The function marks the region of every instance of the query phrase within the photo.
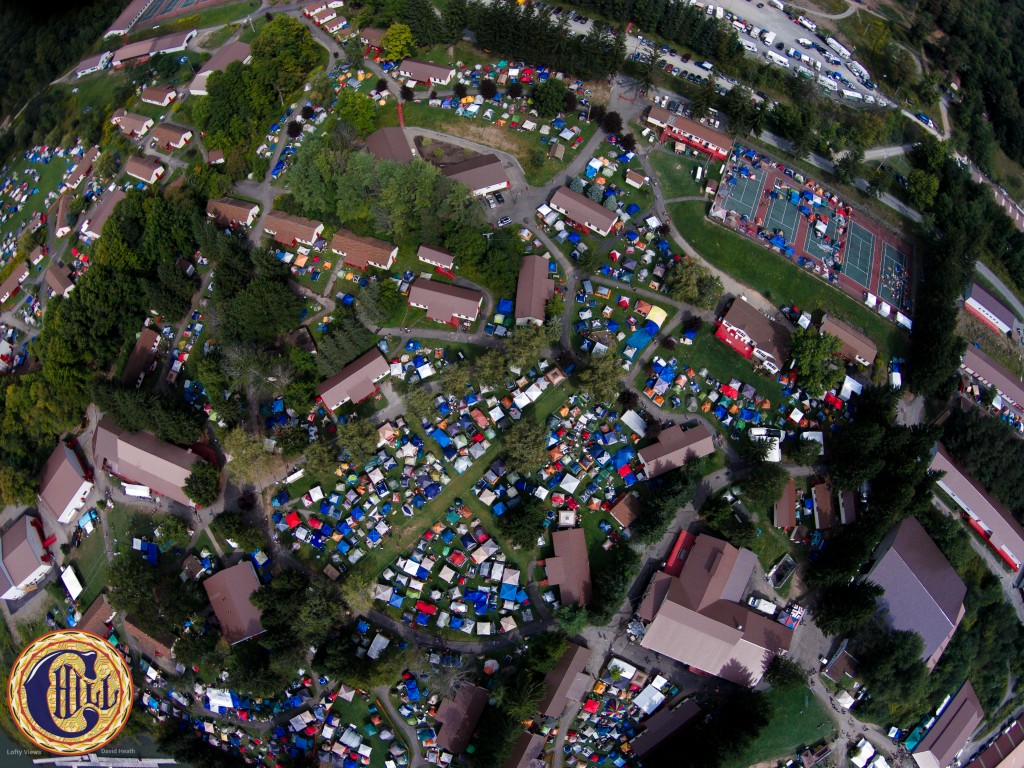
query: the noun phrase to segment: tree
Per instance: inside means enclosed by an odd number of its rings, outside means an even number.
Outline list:
[[[522,418],[512,426],[507,434],[505,442],[506,461],[511,470],[526,474],[531,474],[542,466],[547,460],[547,433],[546,429],[529,418]]]
[[[838,355],[842,346],[841,339],[813,328],[798,328],[791,336],[791,356],[799,371],[797,382],[811,397],[819,397],[825,392],[839,386],[845,375],[843,368],[838,362]]]
[[[219,494],[220,469],[214,465],[204,461],[198,461],[193,466],[190,474],[186,481],[184,489],[187,496],[199,507],[208,507],[215,502]]]
[[[243,552],[248,552],[265,547],[267,542],[264,532],[258,527],[247,520],[241,512],[230,510],[226,510],[215,517],[211,523],[212,530],[221,537],[233,541]]]
[[[179,516],[171,514],[162,519],[158,528],[160,541],[164,542],[173,547],[184,547],[190,541],[190,534],[187,523]]]
[[[493,79],[485,78],[480,81],[479,94],[485,99],[493,99],[497,94],[497,87]]]
[[[715,308],[724,289],[720,279],[694,257],[684,256],[682,260],[669,270],[665,278],[666,288],[670,296],[676,300],[691,304],[701,309],[710,310]]]
[[[405,303],[395,283],[389,279],[372,282],[366,288],[359,290],[358,315],[363,325],[369,328],[381,328]]]
[[[376,451],[380,436],[369,420],[361,419],[357,421],[351,421],[339,427],[337,437],[339,446],[345,450],[350,457],[352,463],[358,466],[365,464]]]
[[[795,440],[788,443],[789,449],[788,457],[790,461],[802,466],[810,466],[817,462],[821,456],[822,444],[816,441],[798,437]]]
[[[412,88],[405,84],[400,87],[400,96],[403,101],[407,102],[413,100],[415,96],[415,92]]]
[[[145,622],[155,623],[158,615],[158,609],[154,602],[157,580],[156,570],[151,566],[136,552],[129,549],[121,552],[115,557],[111,565],[108,580],[110,591],[109,597],[111,605],[118,611],[131,614]]]
[[[834,165],[837,178],[844,183],[850,184],[855,180],[857,168],[864,159],[864,152],[862,148],[858,146],[854,146],[845,152],[844,154]]]
[[[384,56],[387,60],[398,61],[410,57],[415,49],[415,41],[410,27],[406,24],[394,23],[383,34],[381,40]]]
[[[565,634],[558,632],[546,632],[531,636],[527,656],[528,668],[544,675],[556,667],[560,659],[568,649],[566,638]]]
[[[621,132],[623,128],[623,121],[621,115],[615,111],[608,111],[605,115],[602,121],[602,127],[604,131],[610,134],[617,134]]]
[[[516,328],[512,335],[505,340],[504,349],[508,366],[512,368],[527,370],[538,362],[541,356],[541,351],[546,345],[548,340],[543,327],[530,325]]]
[[[743,459],[749,463],[754,464],[760,463],[766,461],[771,448],[771,441],[764,439],[752,437],[746,430],[737,442],[736,447],[737,451]]]
[[[581,371],[578,378],[581,389],[589,393],[597,403],[614,403],[620,388],[619,380],[623,373],[617,356],[612,354],[590,355],[587,361],[587,367]]]
[[[826,588],[820,597],[814,613],[816,626],[826,635],[845,635],[855,631],[866,625],[878,613],[877,600],[885,591],[877,585],[867,581],[836,585]]]
[[[473,368],[476,379],[485,391],[502,385],[509,375],[509,364],[502,352],[496,349],[490,349],[474,361]]]
[[[807,672],[794,660],[781,656],[775,656],[770,661],[765,671],[765,676],[771,687],[783,690],[791,690],[806,687],[808,682]]]
[[[926,211],[930,210],[939,190],[939,180],[937,176],[926,171],[915,169],[909,175],[907,181],[907,191],[911,201],[919,210]]]
[[[773,506],[781,495],[788,481],[789,475],[780,465],[766,462],[762,462],[753,466],[742,485],[745,497],[751,504],[762,509],[767,509]]]
[[[223,320],[223,328],[226,333],[243,341],[250,341],[270,345],[279,334],[294,327],[298,323],[302,302],[287,286],[284,281],[267,277],[257,277],[228,302]]]
[[[290,120],[287,125],[287,134],[289,138],[294,139],[302,135],[303,130],[303,126],[295,120]]]
[[[16,468],[5,464],[0,464],[0,505],[29,505],[35,501],[38,488],[35,480],[31,475]]]
[[[915,632],[882,630],[863,633],[855,650],[860,666],[861,676],[871,691],[879,710],[896,721],[905,720],[920,712],[928,687],[928,671],[922,660],[924,646],[921,636]]]
[[[467,89],[465,85],[461,82],[457,82],[453,87],[453,93],[456,98],[461,99],[465,98],[467,95]]]
[[[637,144],[635,136],[631,133],[626,133],[619,138],[619,146],[626,152],[634,152]]]
[[[228,458],[227,469],[229,476],[237,483],[253,483],[270,473],[275,463],[274,457],[265,450],[262,436],[250,433],[240,427],[235,427],[224,435],[221,441],[222,448]]]
[[[361,137],[366,137],[376,129],[377,119],[374,102],[368,96],[346,88],[338,93],[335,113],[338,117],[340,124],[347,125]],[[299,157],[302,158],[306,154],[305,150]]]
[[[460,362],[458,363],[450,363],[444,366],[439,370],[437,380],[441,392],[448,395],[453,395],[460,398],[465,392],[470,375],[469,366],[464,363]]]
[[[502,532],[516,548],[533,549],[537,544],[538,537],[543,533],[543,524],[546,514],[544,507],[538,500],[529,496],[523,503],[516,507],[508,510],[497,518],[497,524]]]
[[[517,81],[509,84],[506,91],[508,97],[512,99],[517,99],[522,97],[523,93],[523,89],[522,84]]]
[[[109,151],[101,153],[95,164],[95,169],[98,176],[104,179],[110,179],[118,172],[119,168],[115,152]]]
[[[334,476],[339,463],[334,449],[326,442],[318,439],[309,445],[305,454],[305,468],[311,477],[324,481]]]
[[[586,190],[585,195],[591,200],[595,202],[600,202],[604,195],[604,187],[596,183],[592,183]]]
[[[334,88],[327,73],[323,68],[318,68],[311,76],[309,82],[310,87],[309,96],[312,101],[317,104],[325,104],[332,99],[335,94]]]
[[[509,678],[504,678],[494,691],[493,695],[499,709],[507,715],[511,720],[521,722],[534,716],[545,693],[545,685],[543,679],[535,677],[528,671],[522,671]]]
[[[555,612],[556,623],[565,636],[571,638],[579,636],[588,625],[588,615],[585,607],[574,605],[562,605]]]
[[[532,95],[534,105],[542,117],[553,117],[557,115],[565,108],[565,97],[568,91],[564,81],[552,77],[535,88]]]

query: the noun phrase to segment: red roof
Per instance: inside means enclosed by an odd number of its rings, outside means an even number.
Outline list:
[[[686,556],[696,541],[696,537],[688,531],[684,530],[679,534],[663,570],[667,573],[673,576],[678,576],[681,572]]]

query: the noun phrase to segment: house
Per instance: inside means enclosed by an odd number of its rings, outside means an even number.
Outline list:
[[[63,263],[52,260],[44,275],[44,281],[52,295],[57,295],[66,298],[74,288],[74,284],[72,280],[73,273],[71,269]]]
[[[275,210],[271,210],[265,216],[263,222],[263,231],[272,237],[274,241],[287,247],[293,247],[297,244],[313,245],[321,236],[324,226],[321,222]]]
[[[643,509],[643,504],[639,497],[634,493],[628,492],[618,498],[608,511],[609,515],[618,522],[623,529],[629,529],[633,522],[638,519]]]
[[[1024,715],[1004,729],[986,749],[977,755],[968,765],[974,768],[1017,768],[1024,764]]]
[[[636,755],[642,760],[680,730],[698,718],[701,713],[701,709],[694,697],[686,699],[674,707],[663,707],[643,723],[643,730],[630,743],[632,753]]]
[[[973,283],[968,289],[964,298],[964,308],[983,323],[995,331],[1004,335],[1012,332],[1016,324],[1016,317],[1013,311],[992,293],[978,283]]]
[[[159,439],[150,432],[131,433],[121,429],[109,417],[103,416],[95,430],[93,440],[93,457],[96,465],[126,484],[146,487],[153,493],[164,496],[185,506],[195,506],[183,490],[194,464],[200,460],[198,455]]]
[[[781,496],[776,502],[774,506],[774,525],[779,528],[790,529],[796,525],[796,488],[794,478],[789,475]]]
[[[402,127],[383,127],[369,135],[366,140],[366,150],[379,160],[384,160],[401,163],[409,163],[415,158],[416,154]]]
[[[508,757],[503,764],[503,768],[541,768],[548,764],[542,759],[547,740],[547,736],[541,733],[534,733],[527,731],[522,731],[516,741]]]
[[[736,548],[726,542],[701,533],[693,541],[692,546],[676,576],[662,571],[654,576],[638,612],[639,617],[650,622],[641,643],[643,647],[669,657],[700,671],[749,687],[759,684],[770,661],[774,656],[787,654],[793,633],[774,620],[749,609],[741,602],[757,563],[757,556],[749,550]]]
[[[349,24],[346,18],[342,17],[338,17],[332,21],[330,21],[323,25],[323,29],[330,34],[336,34],[349,27]]]
[[[886,622],[896,630],[918,632],[924,643],[922,658],[930,670],[934,668],[965,614],[964,598],[968,589],[916,518],[907,518],[889,532],[876,549],[875,561],[865,578],[883,589],[885,594],[878,599]]]
[[[566,216],[570,221],[576,224],[603,236],[609,235],[619,222],[617,214],[581,194],[577,193],[566,187],[559,187],[552,196],[549,202],[550,207]]]
[[[417,256],[419,261],[439,268],[450,273],[454,268],[454,256],[447,250],[438,246],[423,244],[418,247]]]
[[[29,267],[27,263],[23,262],[16,266],[4,281],[0,285],[0,304],[5,302],[17,293],[21,285],[28,277],[30,273]]]
[[[122,621],[124,633],[130,645],[134,646],[139,652],[155,665],[168,674],[177,674],[177,665],[173,658],[173,648],[176,638],[169,631],[157,632],[152,635],[139,628],[131,615],[125,615]]]
[[[551,585],[558,586],[562,605],[586,606],[592,598],[592,586],[589,559],[584,531],[581,527],[555,531],[551,536],[555,555],[545,559],[545,565],[547,580]]]
[[[87,498],[93,487],[93,474],[91,468],[84,464],[74,449],[62,440],[57,446],[45,464],[39,478],[39,509],[53,516],[58,523],[65,524],[72,522],[79,511],[85,506]]]
[[[359,33],[359,40],[365,45],[374,50],[375,54],[379,54],[383,49],[383,45],[382,40],[385,30],[377,28],[365,27]]]
[[[119,128],[124,135],[129,138],[138,138],[143,136],[154,126],[154,119],[134,113],[128,112],[125,108],[120,108],[113,113],[111,119],[111,123]]]
[[[357,405],[378,392],[377,383],[390,373],[390,365],[375,347],[347,365],[338,373],[321,383],[317,389],[318,399],[331,410],[336,410],[345,403],[350,402]]]
[[[790,330],[780,323],[772,320],[752,307],[744,298],[740,297],[733,300],[730,308],[721,316],[714,335],[744,357],[762,366],[772,374],[777,374],[789,356]]]
[[[487,689],[465,682],[460,685],[453,698],[443,700],[434,718],[443,726],[438,732],[436,742],[439,747],[457,755],[465,751],[488,702],[490,695]]]
[[[251,596],[261,585],[252,562],[246,559],[233,566],[218,572],[204,581],[203,585],[214,613],[220,626],[221,634],[231,645],[236,644],[261,634],[264,630],[261,624],[261,610],[250,601]]]
[[[511,184],[499,157],[493,154],[484,154],[444,168],[441,172],[449,179],[465,184],[471,193],[478,196],[510,188]]]
[[[52,557],[46,549],[42,523],[39,519],[28,515],[21,515],[0,537],[0,600],[16,600],[38,588],[39,583],[43,581],[54,565]]]
[[[207,216],[213,219],[219,227],[232,228],[239,226],[250,227],[256,219],[259,213],[259,208],[258,204],[229,197],[223,197],[216,200],[209,200],[206,209]]]
[[[215,71],[222,71],[235,61],[247,64],[251,61],[251,50],[249,45],[243,42],[236,41],[227,44],[218,49],[201,67],[189,86],[189,92],[193,95],[208,95],[207,87],[209,76]]]
[[[1024,385],[1019,378],[995,361],[973,346],[968,346],[961,364],[961,370],[987,387],[995,390],[999,397],[993,402],[997,407],[1001,406],[1000,400],[1005,404],[1012,406],[1020,413],[1024,415]]]
[[[346,229],[340,229],[334,235],[331,242],[331,250],[336,254],[343,257],[343,265],[365,271],[370,266],[387,271],[394,263],[397,257],[398,247],[384,241],[371,237],[360,236]]]
[[[1024,562],[1024,529],[1009,509],[990,495],[980,483],[966,472],[950,455],[940,442],[929,466],[931,471],[945,473],[936,484],[958,505],[967,522],[988,544],[1014,572],[1018,572]]]
[[[312,19],[318,26],[322,26],[326,23],[336,18],[337,18],[337,11],[331,8],[325,8],[311,17]]]
[[[655,443],[638,451],[638,456],[644,467],[644,471],[648,478],[653,479],[669,471],[683,467],[689,461],[711,455],[715,452],[715,436],[705,424],[701,423],[685,431],[678,423],[660,433]]]
[[[834,527],[836,523],[835,504],[834,494],[827,476],[824,481],[813,484],[811,490],[815,528],[819,530],[828,530]]]
[[[125,196],[125,192],[120,189],[115,189],[106,193],[86,216],[80,228],[80,232],[87,241],[97,240],[101,235],[103,227],[117,205]]]
[[[69,222],[72,220],[70,214],[70,203],[71,197],[70,193],[64,193],[58,200],[54,217],[55,231],[55,235],[58,239],[67,236],[71,232],[73,228]]]
[[[177,97],[177,91],[173,87],[161,86],[145,86],[140,93],[140,99],[145,103],[163,107],[169,106]]]
[[[100,148],[95,146],[84,152],[82,156],[70,174],[67,180],[66,185],[69,189],[74,190],[78,188],[83,180],[91,173],[93,166],[100,154]]]
[[[415,281],[410,290],[408,300],[410,305],[425,310],[428,319],[455,326],[461,321],[472,322],[476,320],[483,301],[483,294],[475,290],[419,278]]]
[[[625,176],[625,183],[633,188],[640,189],[644,186],[647,180],[644,175],[631,169],[627,169]]]
[[[136,342],[123,370],[120,380],[122,385],[136,388],[140,386],[145,375],[151,369],[156,358],[161,335],[152,328],[146,327],[138,334]]]
[[[193,136],[192,130],[173,124],[167,123],[163,123],[155,127],[152,134],[152,139],[157,146],[167,150],[175,149],[180,149],[187,145]]]
[[[967,681],[944,709],[938,719],[913,751],[911,756],[920,768],[948,768],[961,753],[984,718],[984,712],[970,681]]]
[[[207,161],[209,165],[220,165],[225,162],[225,158],[223,150],[218,149],[214,149],[208,151]]]
[[[126,35],[140,19],[145,11],[152,5],[155,0],[132,0],[119,15],[104,34],[104,38],[116,35]]]
[[[872,365],[877,355],[877,347],[871,339],[851,326],[825,313],[822,319],[819,330],[821,334],[827,334],[838,338],[841,343],[839,355],[849,362],[855,362],[866,367]]]
[[[100,594],[88,607],[86,611],[81,614],[74,628],[78,630],[98,635],[103,638],[107,638],[112,628],[113,621],[117,613],[110,604],[105,594]]]
[[[539,704],[538,711],[543,717],[559,718],[568,704],[579,702],[590,690],[593,677],[586,672],[586,667],[591,655],[589,649],[569,641],[565,651],[554,668],[545,675],[545,695]]]
[[[127,161],[125,165],[125,172],[130,176],[148,184],[152,184],[159,180],[166,169],[158,159],[148,156],[132,156]]]
[[[115,52],[112,61],[113,68],[120,68],[130,64],[133,65],[142,63],[159,54],[178,53],[185,51],[189,42],[197,35],[197,30],[193,29],[186,32],[179,32],[126,44]]]
[[[717,161],[726,161],[733,143],[729,137],[707,126],[658,106],[651,106],[646,118],[646,123],[661,129],[659,140],[663,143],[669,140],[675,141],[679,152],[679,144],[696,150]]]
[[[456,72],[453,67],[407,58],[398,64],[397,69],[398,75],[404,78],[426,86],[437,85],[449,85]]]
[[[554,282],[548,278],[550,260],[539,254],[527,254],[523,259],[518,278],[515,306],[515,319],[517,325],[542,325],[545,319],[547,302],[554,297],[555,289]]]
[[[80,78],[86,75],[105,69],[110,66],[113,59],[113,51],[105,51],[85,58],[76,66],[76,77]]]
[[[327,8],[326,0],[315,0],[303,8],[303,14],[308,17],[311,17],[323,10]]]

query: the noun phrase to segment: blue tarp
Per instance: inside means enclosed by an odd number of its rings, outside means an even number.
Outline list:
[[[508,299],[500,299],[497,308],[497,312],[501,314],[510,314],[513,310],[513,302]]]
[[[576,232],[570,232],[567,238],[569,241],[575,244],[579,243],[581,240],[581,236]]]
[[[627,345],[632,347],[639,351],[643,349],[651,343],[653,336],[644,330],[638,330],[630,336],[627,341]]]
[[[401,608],[403,604],[403,597],[397,593],[393,593],[389,601],[389,606],[396,608]]]
[[[486,613],[488,596],[485,592],[477,590],[470,590],[464,595],[464,600],[472,606],[477,614],[482,614]]]
[[[499,595],[502,600],[514,600],[518,590],[516,585],[512,584],[501,584]]]

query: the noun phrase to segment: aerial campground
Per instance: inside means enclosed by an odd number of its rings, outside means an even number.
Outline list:
[[[0,456],[0,766],[263,768],[1020,768],[1024,763],[1024,160],[1024,5],[981,0],[81,0],[56,6],[13,0],[0,12]]]

